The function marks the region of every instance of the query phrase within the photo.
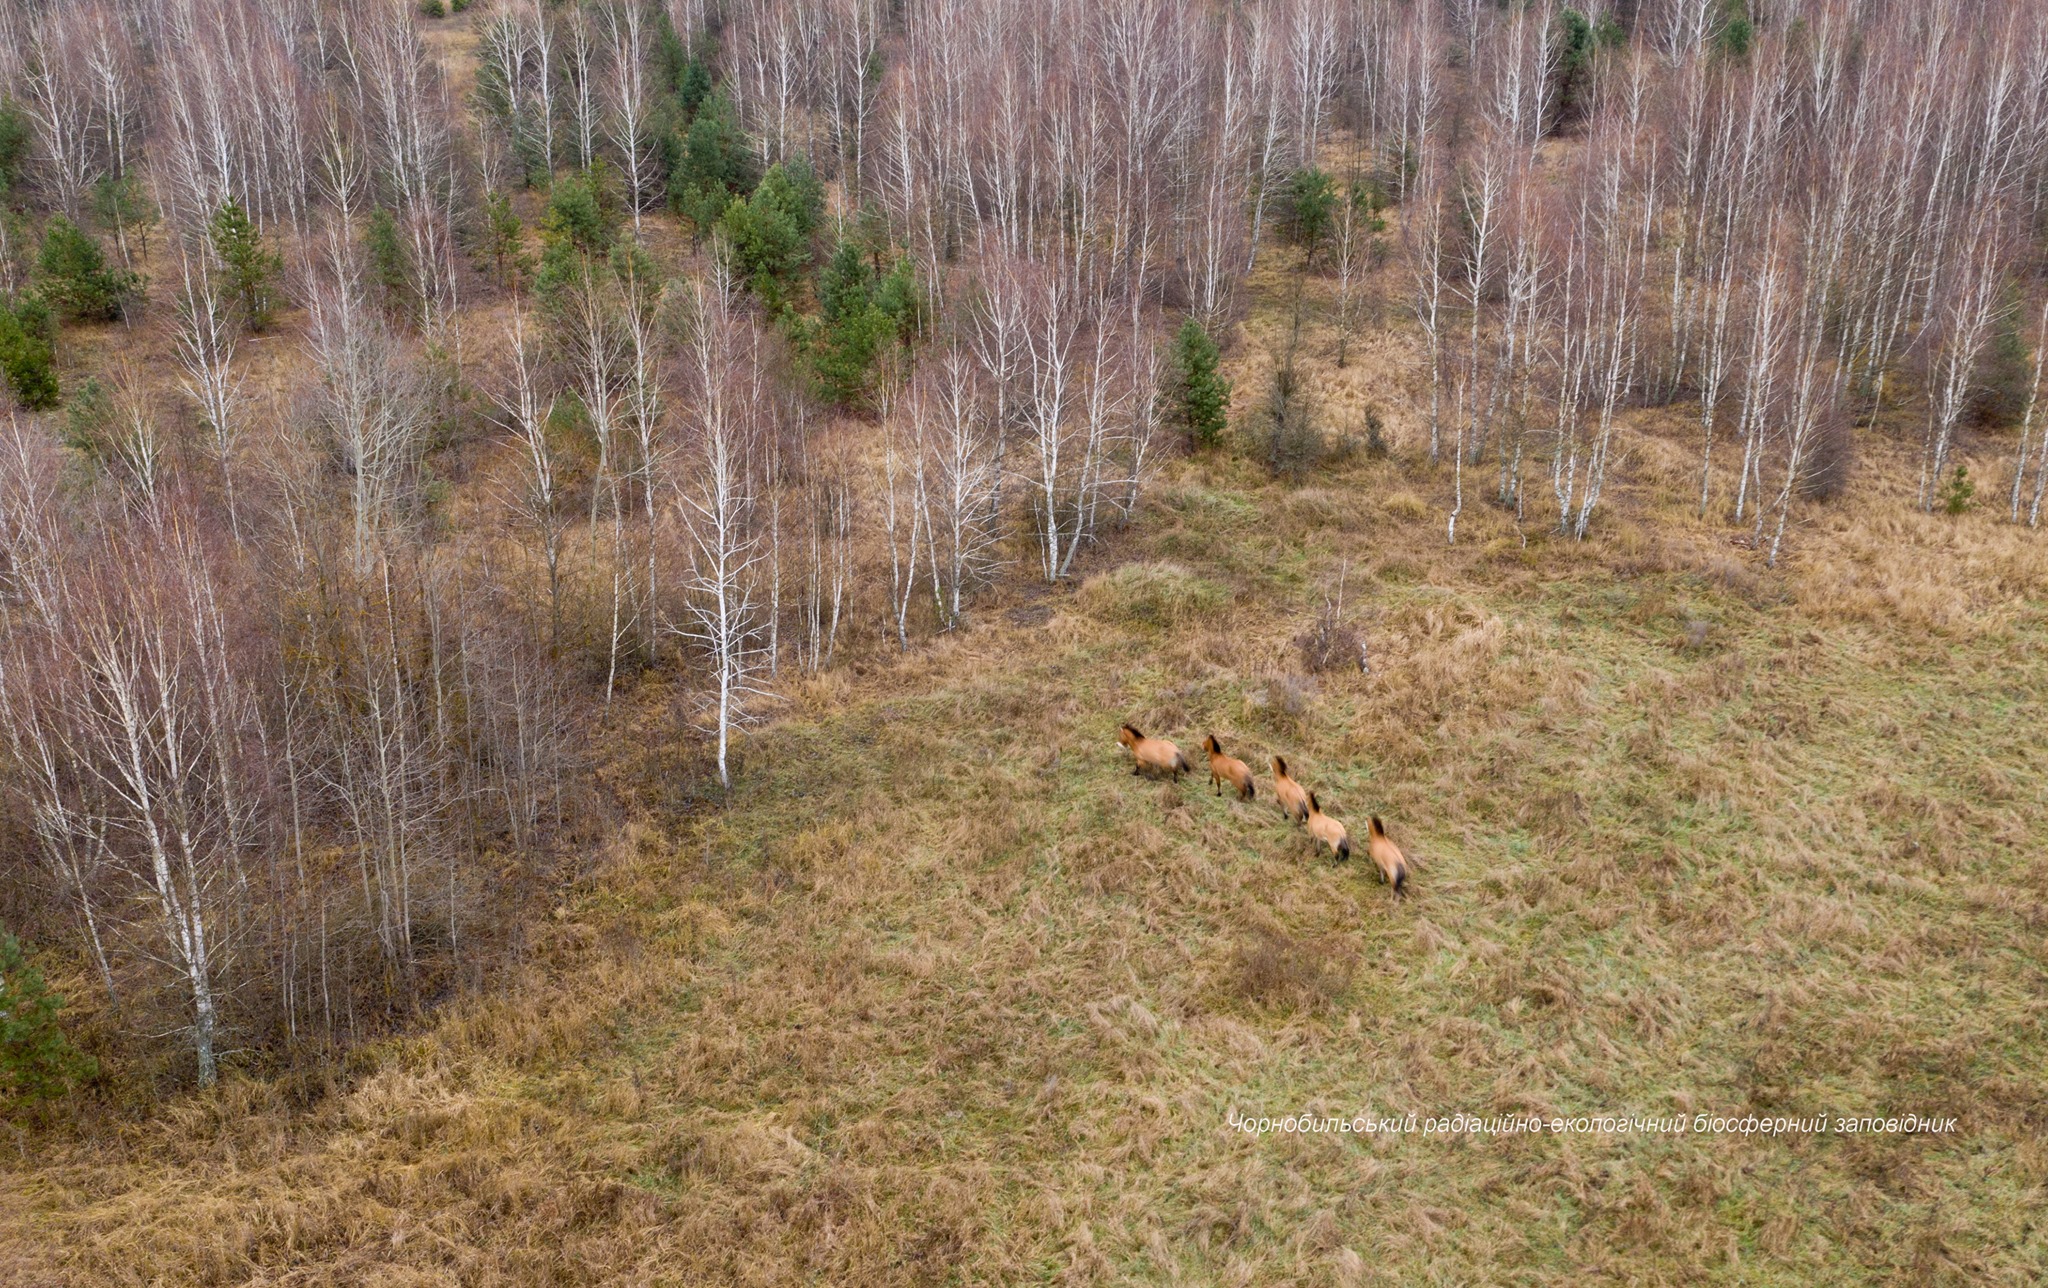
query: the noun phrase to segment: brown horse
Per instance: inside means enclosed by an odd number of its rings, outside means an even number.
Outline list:
[[[1173,742],[1164,739],[1148,738],[1129,723],[1120,727],[1118,742],[1131,750],[1134,760],[1133,775],[1149,773],[1169,775],[1177,782],[1182,774],[1190,771],[1189,763]]]
[[[1381,820],[1378,816],[1371,816],[1369,824],[1368,852],[1379,871],[1382,880],[1392,885],[1395,895],[1402,896],[1409,871],[1407,862],[1401,849],[1388,837]]]
[[[1220,795],[1220,785],[1225,781],[1233,786],[1239,799],[1249,801],[1255,799],[1255,789],[1252,774],[1245,762],[1224,754],[1219,742],[1211,733],[1204,738],[1203,747],[1208,754],[1213,793]]]
[[[1275,793],[1281,809],[1291,820],[1304,823],[1308,817],[1308,800],[1306,791],[1289,776],[1285,761],[1280,756],[1273,756],[1271,762],[1275,777]]]
[[[1350,856],[1352,847],[1343,824],[1322,812],[1316,794],[1310,791],[1307,798],[1308,808],[1307,827],[1312,836],[1330,847],[1337,861],[1346,861]]]

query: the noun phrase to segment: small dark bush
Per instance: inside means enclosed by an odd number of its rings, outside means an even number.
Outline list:
[[[1331,443],[1320,425],[1312,396],[1300,381],[1295,365],[1290,361],[1275,371],[1261,414],[1264,420],[1264,444],[1267,466],[1274,476],[1298,483],[1330,457]]]
[[[371,280],[375,283],[380,303],[394,315],[403,316],[409,311],[411,270],[408,253],[399,232],[395,218],[389,210],[380,206],[373,209],[365,233],[365,247],[368,253]]]
[[[2023,311],[2016,291],[2008,297],[2002,316],[1979,362],[1967,413],[1975,424],[1988,427],[2016,426],[2023,417],[2033,381],[2033,361],[2019,326]]]
[[[1940,493],[1939,501],[1944,511],[1951,515],[1959,515],[1971,508],[1976,485],[1968,476],[1966,467],[1959,463]]]
[[[1363,446],[1365,455],[1371,460],[1384,460],[1390,453],[1390,445],[1385,436],[1384,423],[1376,408],[1370,406],[1365,413],[1365,432]]]
[[[29,115],[10,98],[0,97],[0,199],[10,197],[32,148],[33,128]]]
[[[1361,672],[1369,672],[1366,643],[1362,634],[1352,626],[1346,607],[1348,563],[1340,572],[1336,586],[1324,599],[1311,626],[1295,638],[1294,643],[1305,669],[1312,674],[1356,666]]]
[[[1799,491],[1804,498],[1819,501],[1831,500],[1844,493],[1853,470],[1856,448],[1852,423],[1846,412],[1836,410],[1825,417],[1816,428],[1816,439],[1800,472]]]
[[[1349,988],[1356,970],[1355,954],[1336,942],[1310,939],[1298,939],[1277,930],[1261,928],[1239,947],[1236,959],[1236,990],[1241,997],[1260,1005],[1276,1007],[1296,1006],[1313,1009],[1330,1005]]]
[[[1358,633],[1326,607],[1308,630],[1297,636],[1294,642],[1305,669],[1314,674],[1345,667],[1357,667],[1363,671],[1366,666],[1364,645]]]

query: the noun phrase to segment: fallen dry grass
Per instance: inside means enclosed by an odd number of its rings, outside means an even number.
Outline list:
[[[598,774],[644,805],[531,936],[524,968],[416,1033],[363,1050],[327,1085],[241,1079],[114,1131],[26,1135],[0,1190],[0,1280],[76,1284],[1003,1283],[2034,1283],[2045,1261],[2048,799],[2039,704],[2048,687],[2048,560],[2039,534],[1907,510],[1903,459],[1874,444],[1848,497],[1809,515],[1777,572],[1688,514],[1685,446],[1647,418],[1594,541],[1569,544],[1474,503],[1455,550],[1441,544],[1447,478],[1415,461],[1413,427],[1396,419],[1400,450],[1286,490],[1236,453],[1179,462],[1075,593],[983,605],[975,624],[900,661],[795,687],[779,721],[748,741],[741,784],[723,811],[670,808],[667,699],[647,690],[623,713]],[[1963,1124],[1950,1136],[1443,1138],[1245,1135],[1225,1129],[1229,1113],[1940,1113]],[[1353,828],[1380,812],[1415,862],[1414,897],[1395,903],[1364,863],[1333,867],[1264,798],[1273,750]],[[1112,736],[1121,719],[1193,746],[1210,729],[1262,773],[1256,805],[1130,777]],[[1374,667],[1303,674],[1296,644],[1342,567]]]

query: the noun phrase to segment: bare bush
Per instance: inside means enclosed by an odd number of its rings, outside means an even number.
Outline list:
[[[1799,493],[1805,500],[1828,501],[1840,497],[1847,489],[1855,468],[1856,446],[1854,428],[1846,408],[1833,407],[1823,416],[1814,433],[1814,439],[1800,476]]]
[[[1298,938],[1272,928],[1256,928],[1239,946],[1235,955],[1233,986],[1238,996],[1262,1006],[1316,1010],[1333,1005],[1349,988],[1357,968],[1356,955],[1344,945],[1331,940]]]
[[[1364,636],[1350,621],[1345,602],[1348,563],[1340,568],[1337,583],[1325,596],[1310,627],[1295,637],[1294,645],[1308,674],[1318,674],[1340,668],[1356,667],[1362,674],[1370,671]]]

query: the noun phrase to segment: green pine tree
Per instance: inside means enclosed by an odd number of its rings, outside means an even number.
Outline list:
[[[1575,118],[1583,109],[1594,78],[1594,63],[1599,50],[1616,48],[1625,42],[1626,34],[1611,14],[1602,16],[1596,24],[1578,9],[1568,7],[1559,11],[1556,19],[1559,53],[1556,67],[1555,122],[1560,123]]]
[[[40,970],[28,961],[19,940],[0,928],[0,1101],[19,1103],[48,1099],[63,1094],[70,1084],[96,1075],[96,1062],[73,1047],[57,1024],[57,1014],[64,1004],[62,997],[49,992]]]
[[[28,410],[41,410],[57,405],[60,391],[54,368],[54,322],[49,308],[34,296],[0,297],[0,368],[16,400]]]
[[[1176,335],[1170,358],[1171,373],[1168,388],[1168,420],[1184,429],[1194,447],[1207,448],[1219,442],[1226,426],[1231,384],[1219,374],[1220,350],[1201,324],[1190,316]]]
[[[535,282],[537,293],[552,300],[570,283],[580,279],[586,262],[610,255],[616,239],[615,212],[608,209],[602,197],[602,175],[590,173],[566,176],[557,183],[540,224],[543,250]]]
[[[715,40],[706,32],[693,32],[689,40],[676,31],[667,10],[658,10],[653,66],[658,83],[670,101],[666,106],[679,125],[687,125],[714,88],[710,67],[715,54]]]
[[[795,293],[811,257],[810,240],[822,215],[823,189],[806,163],[800,161],[771,167],[749,198],[731,200],[717,225],[732,255],[734,267],[772,312],[784,312],[792,307]]]
[[[659,283],[662,279],[660,268],[650,253],[639,243],[630,239],[622,239],[614,244],[609,256],[609,266],[614,277],[621,283]]]
[[[59,316],[73,321],[109,321],[118,319],[127,301],[140,293],[140,279],[133,272],[109,267],[99,242],[62,215],[51,216],[37,260],[35,276],[39,293]]]
[[[481,255],[491,260],[494,273],[501,281],[514,284],[530,265],[522,247],[523,225],[506,193],[492,191],[486,195],[485,214],[479,248]]]
[[[211,224],[211,236],[214,250],[224,269],[226,285],[250,330],[260,332],[268,325],[274,305],[273,282],[282,269],[282,258],[269,250],[260,232],[237,202],[230,200],[215,215]]]
[[[1965,465],[1959,463],[1941,491],[1940,500],[1943,508],[1948,515],[1960,515],[1971,508],[1976,488],[1974,483],[1969,477]]]
[[[88,376],[72,392],[59,425],[59,432],[66,445],[97,465],[105,466],[117,450],[111,442],[109,432],[115,413],[111,398],[103,384],[96,377]]]
[[[30,151],[33,133],[29,116],[10,98],[0,97],[0,201],[12,196]]]
[[[147,230],[157,222],[157,209],[132,170],[120,176],[106,175],[93,186],[92,212],[101,226],[112,232],[123,255],[124,263],[128,262],[128,239],[132,233],[141,233],[141,253],[147,254]]]
[[[365,233],[365,246],[369,260],[370,276],[383,306],[392,313],[402,315],[409,312],[412,302],[410,260],[391,211],[378,206],[372,211]]]
[[[906,258],[899,259],[891,271],[876,282],[872,296],[874,304],[890,321],[897,339],[907,347],[925,327],[925,297],[912,263]]]
[[[824,396],[843,405],[857,405],[867,393],[876,354],[886,344],[891,323],[874,304],[874,272],[854,240],[841,240],[820,276],[818,286],[820,317],[810,350],[811,366]]]
[[[1329,174],[1313,166],[1295,171],[1290,180],[1288,192],[1288,217],[1294,240],[1305,248],[1304,272],[1312,262],[1317,250],[1330,231],[1337,208],[1338,198],[1336,184]]]
[[[701,59],[691,56],[685,64],[675,87],[674,94],[678,106],[686,115],[693,116],[712,92],[713,82],[709,69]]]
[[[734,196],[752,191],[758,178],[752,151],[724,95],[714,92],[704,99],[680,140],[676,157],[670,168],[669,190],[671,204],[701,238],[721,220]]]
[[[601,195],[601,181],[599,175],[587,173],[566,176],[555,185],[541,223],[542,237],[555,241],[565,241],[578,251],[596,256],[607,253],[616,234],[615,223]]]
[[[819,277],[817,287],[820,316],[810,335],[809,358],[822,395],[845,406],[866,406],[872,393],[880,364],[894,341],[907,347],[921,328],[923,299],[909,261],[900,259],[887,274],[878,276],[876,262],[881,257],[871,228],[860,228],[842,237]]]
[[[852,239],[842,239],[820,275],[818,297],[821,316],[828,325],[842,320],[866,308],[873,295],[874,273],[860,246]]]
[[[1746,58],[1754,39],[1754,26],[1750,17],[1746,0],[1725,0],[1723,7],[1723,22],[1714,39],[1715,48],[1723,55],[1736,60]]]

